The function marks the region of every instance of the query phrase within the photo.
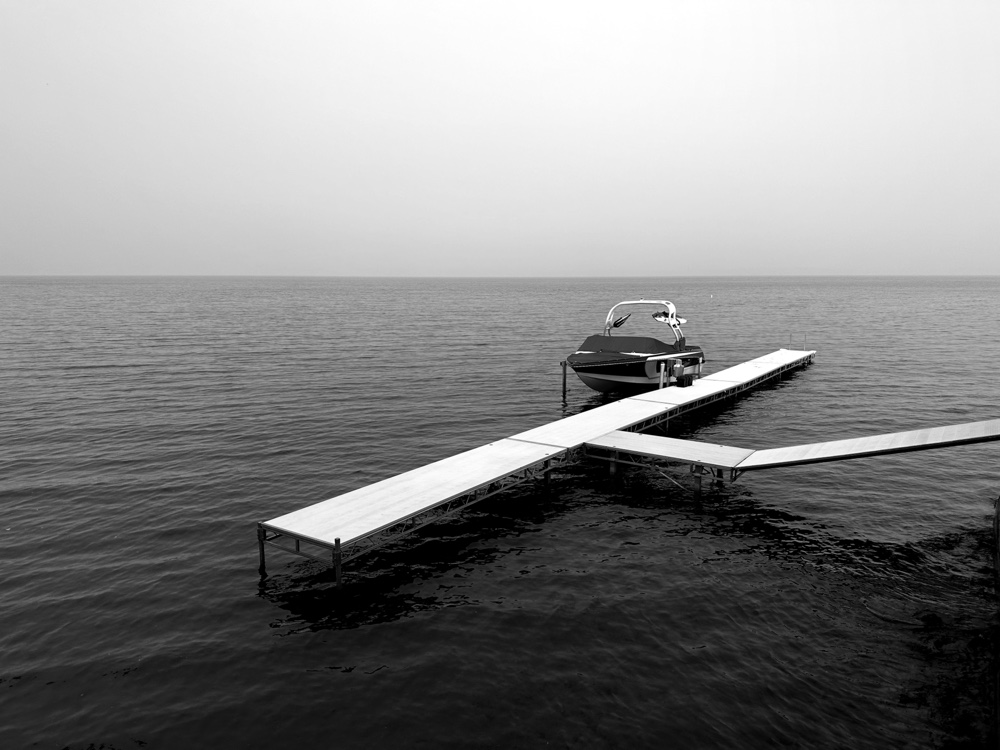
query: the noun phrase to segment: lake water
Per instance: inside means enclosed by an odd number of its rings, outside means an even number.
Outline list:
[[[1000,278],[899,278],[453,279],[123,278],[5,278],[0,286],[0,748],[428,747],[953,748],[993,744],[993,656],[997,625],[990,524],[999,486],[997,443],[748,474],[695,500],[685,470],[629,470],[611,478],[605,465],[579,462],[555,473],[549,485],[529,484],[487,500],[384,550],[349,563],[343,591],[319,563],[270,551],[266,580],[257,577],[256,522],[605,402],[573,377],[563,404],[560,361],[601,325],[612,304],[639,296],[672,299],[713,372],[788,345],[818,350],[814,365],[732,404],[672,421],[670,435],[758,449],[999,417]]]

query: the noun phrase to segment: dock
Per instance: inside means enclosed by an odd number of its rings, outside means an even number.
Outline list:
[[[635,433],[664,423],[672,417],[737,396],[812,362],[816,351],[783,349],[701,378],[686,387],[672,386],[632,396],[496,441],[257,524],[260,575],[266,576],[265,549],[266,545],[333,565],[339,586],[344,563],[454,513],[471,504],[525,482],[546,479],[550,471],[592,448],[597,450],[608,436]],[[612,446],[612,456],[620,451]]]
[[[585,447],[588,456],[611,461],[640,463],[647,459],[688,464],[697,475],[709,474],[715,478],[734,480],[745,472],[750,471],[870,457],[1000,440],[1000,419],[785,447],[758,450],[620,431],[615,431],[588,442]]]

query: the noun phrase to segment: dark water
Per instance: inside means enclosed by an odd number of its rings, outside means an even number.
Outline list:
[[[667,297],[690,322],[685,332],[707,351],[711,372],[801,341],[820,352],[814,365],[733,405],[671,424],[672,434],[755,449],[998,417],[1000,278],[492,280],[254,279],[10,279],[0,280],[0,655],[0,748],[434,747],[936,748],[981,747],[993,742],[991,668],[997,619],[990,551],[992,502],[1000,490],[996,443],[752,474],[694,501],[685,472],[634,471],[612,480],[603,466],[578,464],[559,472],[549,486],[529,485],[499,496],[349,567],[349,585],[339,594],[323,566],[271,552],[267,581],[258,582],[254,523],[602,402],[575,380],[562,406],[559,362],[601,324],[609,306],[628,297]]]

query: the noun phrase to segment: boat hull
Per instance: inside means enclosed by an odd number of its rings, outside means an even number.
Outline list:
[[[701,375],[701,367],[704,357],[701,349],[691,349],[668,354],[661,352],[631,356],[618,352],[593,352],[581,351],[567,357],[567,362],[585,385],[600,392],[649,390],[660,387],[660,367],[665,368],[663,385],[688,385]],[[681,373],[674,370],[677,363],[684,365]]]
[[[659,381],[650,382],[645,376],[639,377],[586,373],[576,371],[578,378],[586,385],[593,390],[604,393],[617,392],[629,390],[647,390],[658,387]]]

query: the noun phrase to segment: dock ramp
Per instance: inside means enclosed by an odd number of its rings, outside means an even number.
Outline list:
[[[614,431],[587,442],[587,455],[617,462],[634,457],[678,462],[708,469],[728,471],[732,480],[747,471],[853,459],[1000,440],[1000,419],[801,445],[758,450],[620,431]]]

